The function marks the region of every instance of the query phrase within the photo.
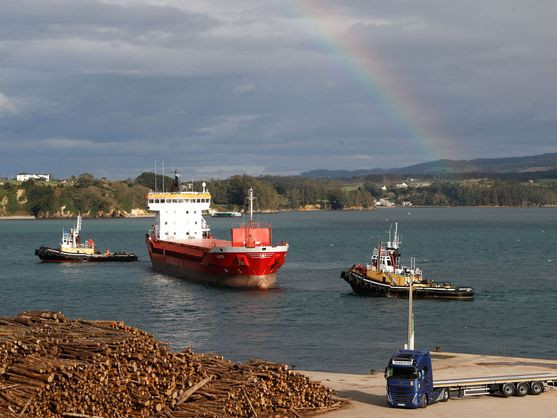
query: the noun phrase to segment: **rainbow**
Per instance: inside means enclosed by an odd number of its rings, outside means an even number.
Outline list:
[[[344,32],[337,18],[326,13],[316,0],[286,0],[273,3],[289,16],[304,21],[304,29],[315,39],[322,50],[334,56],[336,60],[353,79],[365,88],[368,92],[381,107],[386,116],[399,128],[407,138],[412,139],[418,148],[426,151],[432,160],[450,158],[454,151],[454,144],[451,144],[447,135],[440,132],[441,122],[427,111],[427,106],[417,102],[414,96],[393,75],[393,70],[386,67],[378,52],[346,33],[341,38],[337,35]]]

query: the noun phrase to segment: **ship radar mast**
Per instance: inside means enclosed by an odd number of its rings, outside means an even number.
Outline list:
[[[174,176],[174,180],[170,190],[170,192],[178,192],[180,188],[180,182],[179,178],[181,173],[179,170],[175,169],[173,170]]]

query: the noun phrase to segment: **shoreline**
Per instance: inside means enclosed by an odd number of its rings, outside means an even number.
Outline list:
[[[404,209],[410,211],[413,209],[463,209],[461,208],[473,209],[556,209],[557,205],[547,205],[543,206],[412,206],[408,207],[402,206],[362,208],[332,209],[323,209],[315,208],[307,209],[303,208],[291,209],[265,210],[256,213],[266,215],[287,212],[298,212],[302,213],[315,212],[357,212],[383,210]],[[44,217],[38,218],[31,215],[11,215],[9,216],[0,216],[0,221],[5,220],[50,220],[73,219],[77,216],[66,216]],[[81,218],[89,220],[100,219],[125,219],[148,218],[154,218],[155,214],[137,214],[139,215],[116,216],[83,217]]]
[[[6,221],[13,220],[62,220],[66,219],[70,220],[76,218],[76,216],[54,217],[48,217],[38,218],[31,215],[16,215],[14,216],[0,216],[0,220],[8,220]],[[117,217],[108,216],[106,217],[82,217],[83,219],[88,220],[92,220],[101,219],[105,220],[110,219],[125,219],[148,218],[154,218],[155,215],[146,214],[148,215],[119,216]]]

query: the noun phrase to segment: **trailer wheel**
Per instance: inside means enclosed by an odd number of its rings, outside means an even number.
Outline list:
[[[535,381],[531,383],[530,388],[530,394],[533,395],[537,395],[541,394],[544,390],[544,387],[542,382],[538,381]]]
[[[527,395],[529,390],[529,387],[527,382],[522,382],[517,384],[515,392],[515,396],[522,397]]]
[[[441,402],[446,402],[448,401],[450,397],[450,393],[448,389],[446,388],[444,388],[441,395]]]
[[[426,394],[422,394],[422,396],[420,398],[420,408],[426,408],[428,404],[427,396]]]
[[[515,387],[513,383],[506,383],[501,386],[501,392],[504,397],[508,397],[512,396],[515,392]]]

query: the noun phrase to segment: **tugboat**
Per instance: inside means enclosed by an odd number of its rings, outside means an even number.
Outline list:
[[[107,250],[103,252],[96,250],[95,243],[92,239],[88,239],[85,243],[81,243],[80,235],[82,220],[81,216],[78,215],[75,228],[71,228],[69,232],[63,231],[61,243],[58,248],[52,248],[43,246],[35,250],[35,255],[38,256],[43,263],[52,262],[100,262],[117,261],[122,262],[137,261],[138,257],[134,253],[118,252],[111,252]]]
[[[370,264],[362,265],[355,265],[341,273],[341,277],[350,285],[356,294],[389,297],[401,297],[408,298],[411,286],[414,298],[448,299],[461,300],[472,300],[475,292],[469,287],[457,287],[448,282],[440,283],[423,278],[421,269],[415,267],[415,258],[411,258],[410,267],[401,265],[399,248],[401,241],[398,232],[398,223],[395,222],[394,239],[391,239],[391,229],[389,233],[389,240],[385,246],[380,241],[373,251]]]
[[[249,188],[249,222],[231,227],[230,239],[217,239],[211,234],[209,226],[203,216],[203,212],[209,211],[211,195],[203,182],[201,191],[181,190],[178,171],[175,171],[175,177],[171,191],[155,192],[148,193],[148,209],[157,213],[155,223],[146,234],[147,249],[154,270],[195,282],[218,286],[263,289],[267,289],[274,286],[278,271],[284,263],[289,247],[288,243],[284,242],[272,244],[272,229],[270,224],[260,224],[253,221],[253,190]]]

